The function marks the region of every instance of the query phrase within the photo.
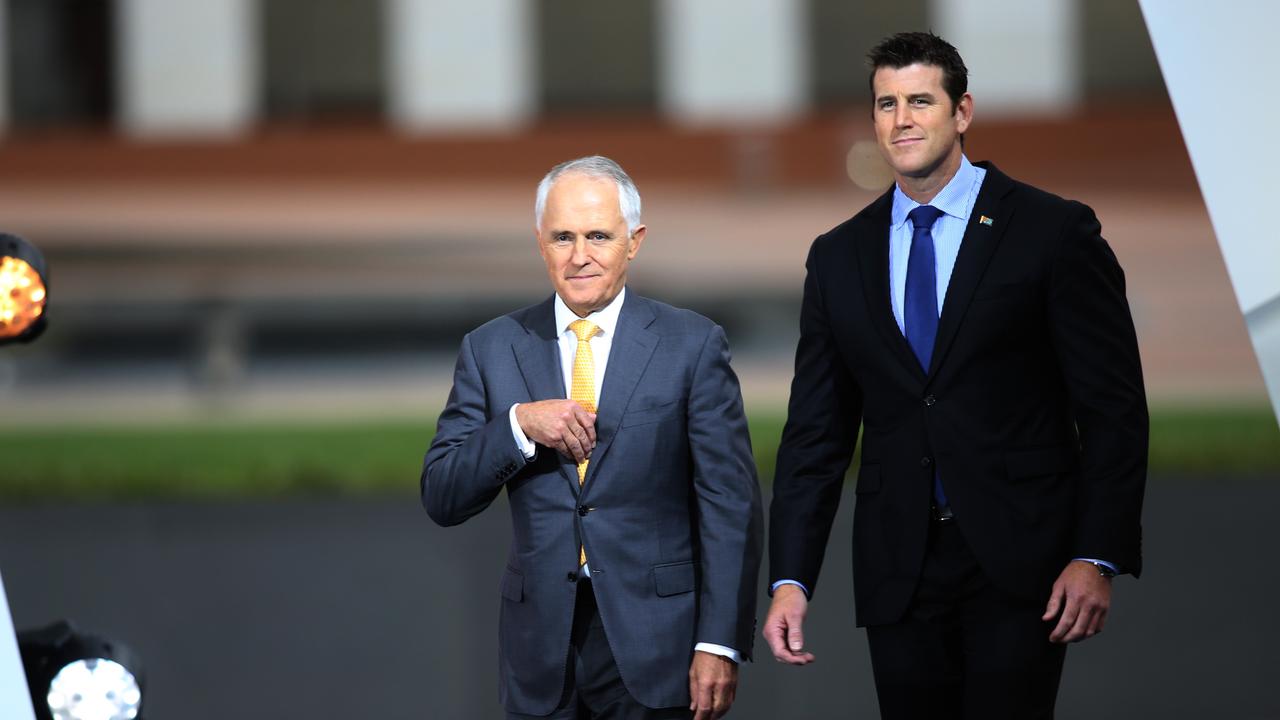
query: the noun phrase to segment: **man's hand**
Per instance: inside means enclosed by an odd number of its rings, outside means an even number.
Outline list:
[[[580,463],[589,457],[596,444],[595,413],[589,412],[574,400],[557,399],[518,404],[515,411],[516,419],[521,429],[531,441],[554,449]]]
[[[734,700],[736,690],[738,670],[737,664],[726,657],[701,651],[695,651],[689,674],[690,694],[692,699],[690,708],[694,713],[693,720],[717,720],[727,714]]]
[[[795,665],[804,665],[814,661],[814,655],[804,650],[802,626],[807,609],[808,600],[803,590],[794,584],[782,584],[774,591],[773,599],[764,624],[763,634],[775,658],[780,662]]]
[[[1102,631],[1110,605],[1111,591],[1111,579],[1102,576],[1093,564],[1082,561],[1071,561],[1055,582],[1042,620],[1049,621],[1060,614],[1059,621],[1049,637],[1050,641],[1056,643],[1074,642],[1091,637]]]

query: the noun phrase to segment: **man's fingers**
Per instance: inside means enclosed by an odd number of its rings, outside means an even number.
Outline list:
[[[578,424],[583,430],[585,434],[585,440],[588,447],[593,448],[597,441],[596,431],[595,426],[596,414],[588,411],[580,406],[576,406],[574,414]]]
[[[713,707],[713,701],[711,689],[706,682],[700,676],[691,683],[691,694],[693,698],[691,709],[695,711],[694,720],[710,720]]]
[[[713,717],[717,720],[727,715],[733,703],[735,696],[735,685],[731,683],[724,685],[717,694],[715,700],[716,704],[713,713]]]
[[[785,647],[783,639],[785,632],[784,626],[771,619],[766,621],[765,627],[763,633],[772,653],[780,660],[785,651]]]
[[[1090,634],[1095,635],[1102,632],[1104,627],[1108,612],[1108,608],[1102,608],[1095,614]]]
[[[566,455],[575,461],[580,463],[586,456],[582,446],[581,442],[575,434],[566,429],[561,436],[561,442],[568,451]]]
[[[1055,583],[1052,589],[1050,598],[1047,604],[1045,613],[1042,616],[1042,621],[1049,621],[1056,617],[1060,609],[1064,593],[1060,583]]]
[[[1068,642],[1067,636],[1076,625],[1077,620],[1080,614],[1080,608],[1077,600],[1073,598],[1068,598],[1058,623],[1049,638],[1051,642]]]
[[[787,649],[794,653],[798,653],[804,650],[804,641],[802,629],[803,618],[798,615],[791,615],[786,618],[787,622]]]

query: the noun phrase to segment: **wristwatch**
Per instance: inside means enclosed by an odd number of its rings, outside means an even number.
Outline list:
[[[1086,560],[1086,562],[1095,566],[1102,577],[1109,579],[1115,577],[1116,573],[1114,569],[1100,562],[1090,561]]]

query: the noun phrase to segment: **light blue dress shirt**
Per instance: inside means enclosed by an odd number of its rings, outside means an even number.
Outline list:
[[[962,154],[960,166],[955,175],[928,204],[942,211],[932,228],[931,234],[934,242],[935,252],[938,311],[941,315],[951,277],[966,229],[987,171],[973,165]],[[907,269],[914,228],[908,214],[921,204],[907,196],[898,185],[894,186],[889,235],[889,278],[892,310],[899,329],[905,333],[904,314]],[[770,588],[771,592],[784,584],[796,584],[809,596],[809,589],[797,580],[786,579],[775,582]],[[1089,558],[1074,558],[1089,562],[1102,564],[1117,572],[1118,568],[1106,561]]]

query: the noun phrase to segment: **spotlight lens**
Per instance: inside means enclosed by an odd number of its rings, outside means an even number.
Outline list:
[[[39,318],[43,311],[46,298],[46,290],[40,275],[26,262],[18,258],[5,256],[0,259],[0,340],[20,336]]]
[[[138,716],[141,694],[138,684],[133,674],[121,664],[107,659],[85,659],[68,664],[51,681],[47,699],[52,717],[56,720],[132,720]]]

